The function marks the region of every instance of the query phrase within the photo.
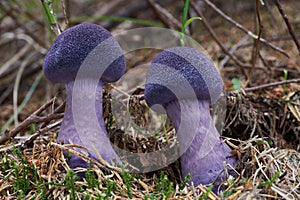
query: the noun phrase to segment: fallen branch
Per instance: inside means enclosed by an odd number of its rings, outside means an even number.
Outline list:
[[[222,17],[226,20],[234,25],[242,31],[244,32],[254,39],[258,39],[258,37],[260,41],[261,42],[266,45],[277,51],[281,53],[287,57],[290,57],[288,53],[282,49],[270,43],[266,40],[264,38],[260,38],[258,36],[231,18],[218,8],[211,2],[208,0],[203,0],[203,2],[207,4],[209,6],[215,11]]]
[[[115,171],[119,173],[123,172],[122,171],[122,169],[118,167],[114,166],[113,166],[108,163],[99,155],[96,156],[99,156],[99,161],[95,159],[91,158],[83,153],[81,153],[77,151],[72,149],[72,147],[81,148],[85,149],[85,147],[80,146],[72,144],[67,145],[63,145],[53,142],[49,143],[53,146],[57,147],[72,154],[81,158],[87,162],[89,163],[93,163],[94,164],[100,168],[102,168],[104,167]]]
[[[38,116],[40,113],[46,109],[51,105],[52,105],[55,100],[55,98],[54,98],[50,100],[43,105],[37,110],[32,114],[16,127],[10,131],[5,131],[3,135],[0,136],[0,145],[13,138],[19,133],[30,126],[31,124],[43,122],[49,122],[55,119],[59,119],[63,117],[64,114],[62,113],[57,114],[55,113],[49,114],[45,116],[41,117]]]
[[[300,83],[300,78],[296,79],[293,79],[287,80],[276,82],[265,84],[253,87],[242,89],[246,92],[248,92],[252,91],[266,88],[271,87],[272,87],[285,84],[296,83]]]
[[[244,70],[244,67],[249,66],[247,67],[251,67],[251,65],[248,65],[244,64],[237,59],[232,53],[230,53],[218,38],[216,34],[213,29],[207,21],[206,18],[201,11],[197,7],[193,1],[191,1],[190,4],[192,8],[193,8],[197,15],[198,15],[202,18],[201,22],[202,21],[204,25],[207,29],[213,38],[217,43],[224,53],[230,57],[238,66],[240,66],[244,74],[245,76],[246,74]]]
[[[255,40],[253,48],[252,63],[252,67],[248,72],[247,76],[247,80],[245,84],[246,85],[247,85],[252,82],[251,81],[254,68],[256,66],[257,58],[258,54],[259,56],[259,51],[260,41],[263,29],[263,26],[261,22],[260,11],[259,3],[260,4],[259,0],[256,0],[255,7],[257,19],[258,25],[258,36]]]
[[[275,5],[277,6],[278,10],[280,13],[285,22],[289,32],[297,47],[300,54],[300,44],[295,33],[294,32],[292,27],[289,21],[288,16],[284,11],[279,1],[280,0],[274,0]]]
[[[158,16],[162,22],[170,28],[172,28],[180,30],[181,28],[181,24],[172,14],[162,7],[157,3],[153,0],[147,0],[148,4],[151,6],[154,11]]]

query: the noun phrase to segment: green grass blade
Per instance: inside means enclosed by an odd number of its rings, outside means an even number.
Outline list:
[[[185,34],[183,33],[185,33],[185,27],[187,26],[185,26],[187,19],[187,13],[188,15],[189,2],[191,1],[187,0],[185,2],[183,14],[182,25],[181,33]]]
[[[53,11],[51,7],[51,5],[53,2],[53,0],[41,0],[42,4],[46,14],[49,21],[50,25],[55,25],[57,23],[56,20],[55,15],[54,17]]]
[[[190,25],[193,21],[198,20],[202,21],[201,20],[203,19],[200,17],[193,17],[189,19],[185,22],[184,27],[185,28]]]

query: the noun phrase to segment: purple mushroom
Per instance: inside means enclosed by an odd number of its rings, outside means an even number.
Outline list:
[[[187,47],[175,47],[163,51],[155,57],[149,68],[145,88],[145,99],[148,105],[152,108],[163,108],[172,121],[176,130],[179,143],[181,167],[182,176],[185,177],[189,172],[191,175],[191,180],[195,185],[204,184],[209,184],[215,181],[219,182],[225,178],[224,167],[224,163],[235,165],[235,159],[230,157],[231,150],[224,141],[222,141],[210,115],[210,105],[217,101],[223,89],[223,85],[221,77],[211,61],[202,53],[195,49]]]
[[[125,72],[126,67],[124,55],[122,54],[122,50],[117,42],[112,36],[110,32],[98,25],[85,23],[70,28],[60,34],[54,41],[45,58],[43,68],[45,76],[52,82],[65,84],[67,97],[65,114],[60,129],[57,140],[58,142],[69,143],[71,142],[86,147],[90,150],[94,149],[93,148],[94,141],[100,140],[101,145],[96,146],[97,151],[99,152],[103,159],[110,163],[120,164],[121,162],[118,156],[112,147],[107,134],[103,118],[102,97],[102,87],[103,83],[113,82],[118,80]],[[116,59],[106,68],[102,61],[106,58],[96,55],[97,61],[95,65],[90,68],[91,72],[86,72],[92,74],[94,70],[103,70],[102,76],[97,78],[95,93],[96,93],[95,106],[97,119],[101,130],[100,129],[94,139],[87,133],[83,137],[87,138],[89,142],[83,142],[82,137],[80,137],[76,126],[74,123],[74,113],[72,110],[72,95],[76,76],[82,64],[90,53],[95,49],[108,40],[112,41],[112,45],[109,46],[107,51],[121,55]],[[76,156],[72,156],[68,162],[71,168],[80,167],[85,167],[88,165],[82,159]],[[91,79],[96,77],[84,77],[84,79]],[[89,156],[96,158],[95,154],[91,155],[90,151]],[[75,81],[80,81],[84,84],[83,79],[77,80]],[[78,151],[81,149],[77,148],[75,149]],[[105,53],[109,56],[111,54]],[[82,116],[84,119],[86,116]],[[84,124],[80,126],[86,126]]]

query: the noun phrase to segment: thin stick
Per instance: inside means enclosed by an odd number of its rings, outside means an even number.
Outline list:
[[[154,11],[165,25],[166,25],[170,28],[181,29],[181,24],[172,14],[162,7],[157,3],[153,0],[147,0],[149,5],[151,6]]]
[[[91,158],[83,153],[78,152],[70,147],[67,146],[69,145],[62,145],[52,142],[50,144],[70,153],[83,159],[88,162],[92,163],[101,168],[105,167],[106,168],[113,170],[119,173],[123,172],[121,171],[123,170],[118,167],[117,167],[110,165],[105,161],[102,159],[99,161],[92,158]],[[79,146],[76,148],[85,148],[83,147],[79,147]],[[75,145],[70,145],[73,146]]]
[[[260,14],[260,10],[259,7],[260,9],[259,3],[260,5],[260,0],[256,0],[256,13],[259,27],[258,25],[258,37],[259,38],[255,39],[255,53],[253,59],[253,66],[255,66],[257,58],[257,56],[259,53],[259,46],[261,35],[262,35],[263,27],[261,20]],[[249,71],[252,72],[252,70]]]
[[[242,63],[231,54],[225,47],[218,38],[212,27],[210,26],[205,17],[202,13],[197,7],[194,3],[195,2],[191,1],[190,4],[192,8],[193,8],[197,15],[199,15],[202,19],[202,21],[204,25],[210,33],[213,38],[217,43],[226,55],[227,55],[239,66],[240,66],[243,72],[245,74],[244,70],[245,64]]]
[[[231,18],[222,11],[216,7],[213,3],[208,0],[203,0],[203,2],[204,2],[214,10],[222,17],[229,22],[233,24],[242,31],[249,35],[251,37],[257,40],[258,36]],[[260,42],[261,42],[266,45],[277,51],[281,53],[287,57],[290,57],[288,53],[282,49],[270,43],[266,40],[264,38],[260,38]]]
[[[276,5],[278,9],[278,10],[280,13],[285,22],[289,32],[297,47],[300,54],[300,44],[297,38],[289,21],[288,16],[284,11],[279,1],[280,0],[274,0],[274,2]]]
[[[245,42],[246,41],[247,41],[249,37],[248,35],[244,35],[246,36],[242,37],[238,43],[234,45],[229,49],[229,53],[231,54],[235,54],[233,53],[236,52]],[[223,60],[219,63],[219,70],[222,70],[223,68],[226,64],[230,58],[228,55],[226,55]]]
[[[0,136],[0,144],[3,144],[11,138],[15,137],[18,133],[26,128],[30,125],[34,123],[49,121],[50,121],[54,119],[58,119],[63,117],[63,114],[51,114],[44,117],[38,117],[38,116],[40,113],[51,105],[55,99],[55,97],[47,102],[37,110],[21,123],[16,127],[10,131],[8,131],[4,132],[4,134]]]
[[[56,126],[60,125],[62,120],[59,120],[55,122],[54,123],[49,125],[42,129],[38,130],[23,141],[20,142],[16,144],[15,143],[3,146],[4,147],[0,148],[0,153],[2,152],[6,152],[8,150],[18,147],[24,148],[25,150],[25,146],[32,143],[32,142],[42,134],[48,131],[53,128],[58,127]]]
[[[259,45],[262,33],[263,27],[261,20],[259,8],[259,0],[256,0],[256,13],[258,24],[258,35],[257,39],[255,39],[254,49],[253,53],[254,53],[252,57],[253,57],[252,63],[252,67],[249,71],[247,75],[247,80],[245,85],[249,85],[247,84],[251,83],[252,75],[254,68],[256,64],[257,58],[258,53],[259,55]]]
[[[64,111],[65,106],[66,102],[65,100],[64,102],[55,109],[52,113],[52,114],[56,114]],[[40,126],[40,128],[44,128],[49,122],[43,122]]]
[[[257,90],[266,88],[271,87],[272,87],[285,84],[296,83],[300,83],[300,78],[296,79],[293,79],[287,80],[276,82],[265,84],[253,87],[242,89],[247,92],[248,92]]]

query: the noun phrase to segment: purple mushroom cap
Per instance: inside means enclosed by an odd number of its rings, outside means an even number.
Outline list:
[[[45,76],[51,81],[57,83],[67,83],[75,80],[78,71],[81,65],[90,52],[101,43],[112,36],[110,32],[98,25],[94,24],[85,23],[70,28],[66,30],[55,39],[45,58],[43,68]],[[125,72],[125,57],[121,56],[112,63],[104,72],[100,80],[104,83],[114,82],[118,80]],[[100,63],[98,67],[101,67]]]
[[[67,97],[66,104],[67,104],[64,116],[57,140],[58,142],[71,143],[83,146],[89,149],[89,156],[98,159],[96,154],[93,150],[94,145],[104,160],[110,163],[117,164],[122,163],[114,150],[107,135],[105,124],[103,119],[102,96],[102,87],[103,83],[113,82],[119,79],[125,73],[126,67],[125,58],[121,48],[116,40],[112,36],[110,32],[98,25],[85,23],[70,28],[61,33],[54,41],[45,58],[43,68],[45,76],[52,82],[61,83],[65,83]],[[89,132],[79,131],[86,127],[86,121],[92,121],[83,115],[79,123],[75,124],[73,106],[78,109],[85,112],[86,108],[84,103],[88,97],[86,96],[92,96],[90,90],[82,91],[80,95],[76,93],[79,96],[83,96],[83,103],[79,105],[73,105],[72,97],[75,83],[75,78],[80,84],[84,85],[89,81],[96,81],[96,90],[93,90],[95,97],[95,108],[97,119],[100,129],[95,131]],[[71,168],[82,167],[88,166],[82,159],[76,156],[73,156],[68,162]],[[78,78],[78,71],[83,69],[85,76]],[[81,151],[83,149],[75,148],[76,151]],[[113,60],[108,65],[107,61]],[[84,65],[84,62],[89,63]],[[106,51],[103,53],[99,51]],[[81,68],[83,64],[85,67]],[[88,68],[84,68],[88,65]]]
[[[223,89],[223,83],[221,78],[217,70],[207,56],[200,52],[195,49],[187,47],[174,47],[166,50],[157,55],[152,62],[152,67],[149,69],[147,77],[148,81],[146,82],[153,82],[150,80],[156,79],[158,75],[162,75],[161,71],[155,67],[155,64],[164,65],[174,69],[187,80],[189,84],[193,89],[193,91],[185,90],[181,91],[175,95],[170,89],[165,86],[160,84],[150,83],[146,84],[145,89],[145,98],[147,99],[147,103],[150,107],[156,104],[160,104],[162,105],[179,98],[184,98],[184,99],[192,97],[194,94],[199,98],[197,99],[207,100],[213,103],[218,99]],[[203,75],[207,75],[204,80]],[[168,79],[169,77],[165,77],[163,78]],[[174,77],[170,77],[170,78],[174,79]]]
[[[225,178],[224,167],[224,162],[233,166],[237,162],[230,155],[231,149],[222,141],[210,115],[210,105],[217,101],[223,89],[223,85],[221,77],[213,64],[206,55],[193,48],[185,47],[174,47],[163,51],[157,55],[151,64],[148,71],[144,94],[147,104],[152,108],[156,109],[155,104],[161,105],[165,109],[167,114],[171,119],[177,133],[179,144],[181,167],[182,176],[185,177],[189,172],[191,175],[191,180],[195,185],[202,184],[210,184],[216,181],[214,185],[219,186]],[[214,187],[215,192],[218,187]]]

